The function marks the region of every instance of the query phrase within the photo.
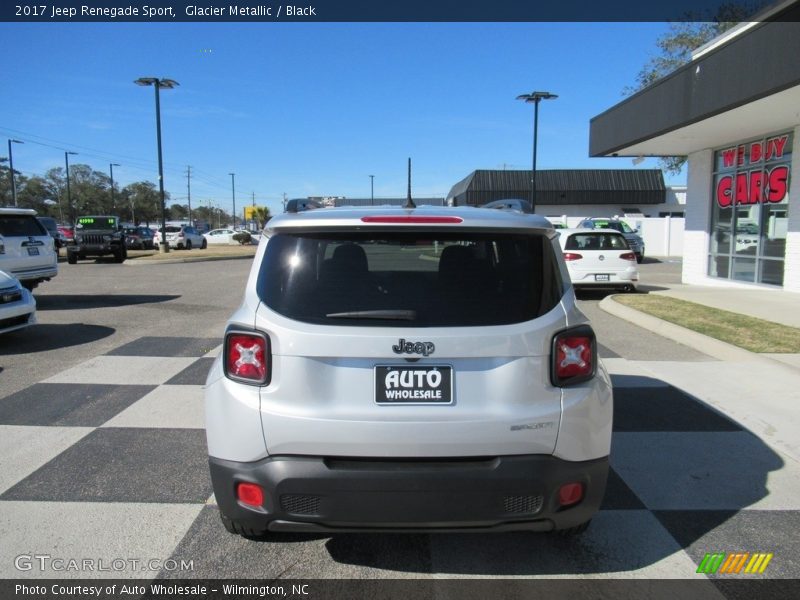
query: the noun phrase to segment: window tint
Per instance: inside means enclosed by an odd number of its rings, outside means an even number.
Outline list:
[[[269,308],[287,317],[305,322],[341,325],[411,327],[500,325],[530,320],[552,309],[560,299],[561,282],[557,262],[548,239],[539,235],[429,232],[399,233],[367,232],[363,233],[275,234],[269,241],[261,267],[258,285],[259,296]]]
[[[569,236],[565,243],[565,250],[621,250],[628,249],[628,245],[624,237],[618,234],[604,233],[580,233]]]
[[[49,234],[42,224],[33,216],[27,215],[15,215],[0,215],[0,235],[9,237],[24,236],[44,236]]]

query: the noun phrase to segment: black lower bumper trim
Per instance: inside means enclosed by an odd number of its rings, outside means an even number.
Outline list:
[[[526,530],[543,531],[575,527],[589,520],[598,510],[604,494],[608,469],[608,458],[582,462],[565,461],[551,456],[526,455],[470,459],[401,459],[328,459],[321,457],[277,456],[253,463],[241,463],[209,458],[215,497],[223,515],[251,531],[282,531],[328,533],[359,531],[494,531]],[[261,507],[246,506],[237,500],[235,490],[239,482],[257,483],[264,491],[264,501]],[[563,484],[583,482],[585,492],[582,501],[568,507],[559,506],[559,490]]]

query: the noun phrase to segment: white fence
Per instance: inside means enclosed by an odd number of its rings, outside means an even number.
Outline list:
[[[645,255],[650,256],[669,256],[678,257],[683,256],[683,237],[685,222],[685,218],[661,217],[625,217],[621,218],[632,227],[637,228],[645,243]],[[552,222],[560,222],[565,224],[569,227],[576,227],[580,221],[587,217],[569,217],[565,216],[560,219],[549,217]]]

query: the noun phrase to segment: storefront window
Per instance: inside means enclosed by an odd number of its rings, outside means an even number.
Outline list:
[[[710,276],[771,285],[783,285],[783,272],[788,213],[788,197],[793,137],[790,132],[750,141],[716,151],[713,182],[708,272]]]

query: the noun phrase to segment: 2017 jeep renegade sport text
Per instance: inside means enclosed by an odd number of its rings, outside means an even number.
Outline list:
[[[322,209],[278,216],[269,222],[268,241],[259,246],[241,305],[228,322],[223,349],[208,375],[206,393],[207,442],[214,492],[226,529],[251,537],[274,532],[553,530],[581,532],[598,509],[605,491],[612,425],[612,395],[609,377],[598,359],[595,336],[578,308],[553,228],[537,215],[479,208],[402,208]]]

